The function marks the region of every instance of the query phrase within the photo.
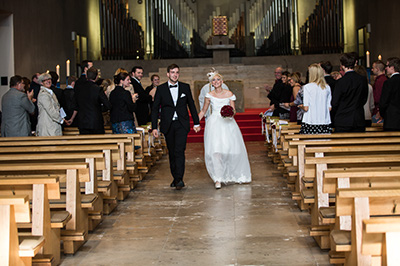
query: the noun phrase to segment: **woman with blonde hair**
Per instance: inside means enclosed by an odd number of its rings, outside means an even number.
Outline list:
[[[207,118],[205,127],[204,136],[205,162],[207,170],[217,189],[221,188],[221,183],[247,183],[251,182],[251,171],[246,149],[241,132],[233,116],[235,112],[235,104],[236,96],[230,91],[222,88],[223,80],[222,76],[218,73],[214,73],[209,79],[215,90],[206,93],[204,106],[199,114],[199,121],[204,117],[209,107],[212,109],[211,115]],[[222,116],[226,107],[232,111],[228,118]]]
[[[309,73],[309,83],[304,86],[304,96],[303,105],[299,106],[301,108],[305,111],[303,116],[300,134],[327,134],[332,133],[332,129],[330,126],[331,121],[330,117],[331,103],[331,90],[324,77],[324,72],[319,64],[313,64],[308,67]]]

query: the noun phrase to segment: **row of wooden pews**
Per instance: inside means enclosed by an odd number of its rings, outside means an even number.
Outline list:
[[[71,134],[55,137],[34,137],[0,138],[0,186],[1,230],[2,236],[9,236],[1,241],[1,258],[0,265],[58,265],[60,261],[60,253],[73,254],[86,242],[89,232],[94,230],[102,220],[103,216],[111,213],[121,200],[125,199],[138,182],[142,180],[151,167],[166,151],[165,145],[161,140],[152,140],[147,129],[143,129],[137,134],[75,135]]]
[[[373,127],[362,133],[336,133],[329,135],[298,135],[299,126],[289,123],[284,126],[280,126],[279,132],[273,128],[265,133],[271,134],[267,139],[272,140],[275,136],[277,141],[268,143],[268,153],[286,178],[288,186],[292,191],[292,199],[296,201],[301,210],[308,210],[311,216],[310,233],[322,249],[330,249],[330,262],[334,264],[357,265],[394,265],[398,264],[397,240],[400,224],[399,216],[400,210],[397,206],[400,201],[400,132],[382,132],[380,127]],[[386,224],[391,224],[386,229]]]

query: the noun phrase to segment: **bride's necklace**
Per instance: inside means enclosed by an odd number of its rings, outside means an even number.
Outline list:
[[[215,92],[217,94],[222,94],[223,92],[223,90],[222,90],[219,92],[218,93],[216,89]]]

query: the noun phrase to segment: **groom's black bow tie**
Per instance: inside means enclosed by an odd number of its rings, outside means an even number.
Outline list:
[[[173,88],[179,86],[176,84],[174,85],[169,85],[169,88]]]

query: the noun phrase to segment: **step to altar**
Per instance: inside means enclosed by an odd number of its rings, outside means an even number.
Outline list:
[[[262,141],[266,138],[262,134],[261,124],[261,120],[259,114],[266,110],[261,109],[247,109],[242,113],[238,113],[235,115],[235,119],[242,133],[244,141]],[[204,142],[204,134],[205,120],[200,121],[201,128],[202,128],[200,132],[196,133],[192,130],[189,133],[187,142],[193,143]],[[193,123],[191,119],[191,128],[193,127]]]

